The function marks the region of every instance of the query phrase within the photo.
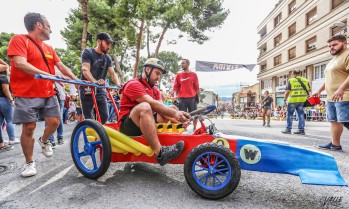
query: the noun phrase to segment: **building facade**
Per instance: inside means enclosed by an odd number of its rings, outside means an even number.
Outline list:
[[[257,28],[261,38],[256,45],[260,52],[257,62],[260,68],[257,78],[259,82],[261,94],[267,90],[271,93],[277,106],[281,106],[283,103],[286,84],[291,75],[291,72],[295,69],[301,70],[302,76],[307,78],[310,82],[311,87],[313,91],[317,91],[324,82],[324,70],[328,62],[332,59],[327,44],[327,40],[334,35],[339,34],[347,34],[349,14],[349,0],[281,0]],[[321,96],[323,100],[326,96],[325,90]]]
[[[204,106],[211,105],[216,105],[217,107],[217,94],[213,93],[215,92],[209,91],[203,91],[203,94],[206,96],[201,100],[203,101],[199,104],[204,107]]]
[[[254,109],[256,109],[258,104],[260,101],[260,84],[258,83],[251,86],[245,87],[243,88],[238,92],[233,93],[232,98],[232,106],[234,111],[244,111]]]

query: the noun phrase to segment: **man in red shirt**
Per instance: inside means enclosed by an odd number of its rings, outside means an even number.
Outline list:
[[[27,13],[24,18],[24,23],[28,33],[27,35],[17,35],[13,36],[9,44],[8,51],[8,55],[11,61],[11,75],[10,77],[12,90],[15,97],[15,105],[13,123],[22,125],[21,143],[26,162],[20,174],[24,177],[32,176],[36,174],[35,164],[33,160],[34,138],[33,138],[36,125],[37,113],[43,114],[47,125],[42,136],[38,140],[44,155],[48,157],[53,156],[52,147],[48,139],[55,131],[58,127],[60,114],[58,101],[54,87],[54,82],[47,80],[42,80],[34,79],[35,74],[55,75],[54,65],[65,75],[72,79],[78,78],[61,62],[53,48],[42,41],[50,40],[50,33],[52,33],[50,26],[46,18],[40,14],[36,13]]]
[[[181,122],[185,122],[190,119],[190,115],[185,112],[176,110],[173,108],[166,107],[162,102],[160,92],[156,86],[162,74],[166,73],[161,60],[154,58],[150,58],[145,62],[143,71],[140,76],[129,81],[124,86],[120,106],[120,112],[118,124],[122,133],[131,136],[139,136],[143,134],[148,143],[153,150],[156,158],[160,165],[164,165],[174,158],[178,157],[183,150],[185,142],[181,141],[171,146],[161,146],[157,134],[155,123],[155,121],[160,122],[166,122],[170,121],[164,117],[172,118]]]
[[[177,99],[179,103],[179,109],[182,111],[191,112],[197,109],[197,103],[199,102],[197,98],[199,98],[200,92],[198,78],[195,72],[190,72],[189,67],[190,63],[188,59],[182,59],[181,64],[181,65],[183,72],[179,73],[176,77],[174,84],[174,88],[175,96]],[[197,124],[197,119],[195,119],[193,123],[194,129],[195,132]]]

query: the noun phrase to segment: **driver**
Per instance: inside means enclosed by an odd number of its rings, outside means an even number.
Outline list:
[[[161,60],[154,58],[150,58],[145,62],[142,74],[135,78],[129,81],[124,85],[120,105],[120,116],[118,122],[121,132],[129,136],[139,136],[143,134],[148,143],[153,150],[158,163],[163,166],[171,160],[179,156],[184,147],[184,142],[180,141],[172,146],[162,146],[159,141],[155,124],[157,122],[168,122],[164,117],[169,117],[181,122],[185,122],[190,119],[190,115],[185,112],[176,110],[165,106],[161,101],[161,94],[156,85],[161,77],[161,75],[166,73],[163,62]]]

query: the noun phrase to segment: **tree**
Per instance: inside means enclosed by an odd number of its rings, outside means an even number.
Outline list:
[[[86,47],[87,37],[88,19],[88,0],[78,0],[79,4],[80,4],[82,9],[83,24],[82,39],[81,48],[83,51]]]
[[[76,51],[63,49],[59,48],[56,48],[55,50],[58,56],[62,62],[63,63],[72,70],[73,73],[77,76],[81,75],[80,74],[81,64],[80,57],[80,53],[78,54],[77,55]]]
[[[212,31],[216,28],[220,27],[223,23],[229,14],[229,10],[225,10],[222,6],[222,0],[213,0],[209,1],[205,0],[195,0],[191,1],[181,0],[177,1],[159,0],[159,11],[160,17],[157,17],[158,20],[155,25],[162,28],[162,32],[158,39],[157,45],[155,51],[155,57],[157,57],[159,52],[160,47],[163,40],[166,32],[170,29],[177,29],[189,35],[189,40],[201,44],[210,39],[205,34],[205,32]],[[181,35],[179,38],[183,36]]]
[[[15,33],[7,33],[3,32],[1,33],[0,34],[0,58],[6,62],[9,63],[10,60],[9,59],[7,55],[8,47],[9,42],[14,34]]]

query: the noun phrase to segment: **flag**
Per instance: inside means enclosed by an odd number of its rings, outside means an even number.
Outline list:
[[[232,64],[222,63],[212,62],[200,61],[196,61],[196,71],[211,72],[222,71],[230,71],[238,69],[244,69],[244,68],[250,71],[252,71],[255,66],[255,64]]]

